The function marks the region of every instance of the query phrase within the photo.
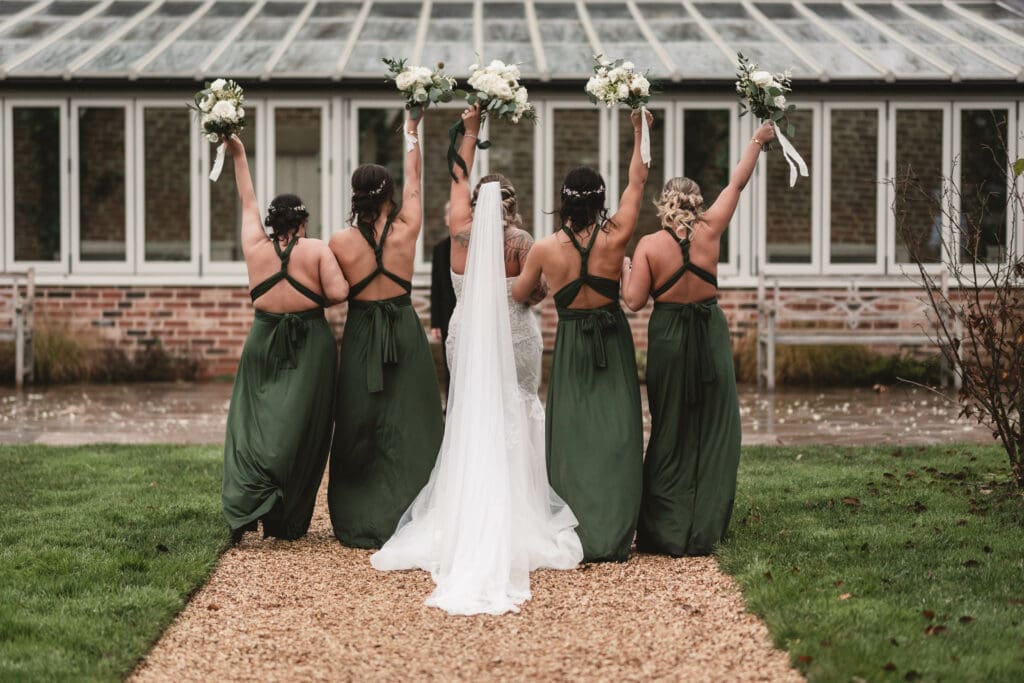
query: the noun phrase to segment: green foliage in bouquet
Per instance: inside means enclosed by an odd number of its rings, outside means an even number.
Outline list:
[[[736,91],[740,99],[740,116],[750,113],[762,121],[773,121],[780,129],[785,125],[786,135],[792,137],[795,133],[795,128],[787,119],[787,115],[796,110],[796,106],[787,102],[785,94],[791,92],[791,77],[789,72],[773,73],[760,69],[756,63],[752,63],[741,53],[737,53],[737,72]]]
[[[203,135],[212,143],[216,143],[223,137],[229,137],[244,130],[244,91],[238,83],[229,79],[219,78],[213,81],[205,83],[205,87],[194,95],[193,104],[187,105],[199,115]]]
[[[432,104],[451,102],[454,99],[456,80],[442,73],[445,63],[439,62],[434,70],[420,66],[407,66],[407,59],[382,58],[382,62],[388,67],[388,80],[393,81],[406,98],[405,108],[410,112],[412,118],[419,118],[425,108]]]

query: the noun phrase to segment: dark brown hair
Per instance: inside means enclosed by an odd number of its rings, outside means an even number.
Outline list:
[[[375,224],[381,214],[382,207],[388,202],[394,203],[394,181],[386,168],[376,164],[366,164],[360,166],[353,172],[351,181],[352,198],[349,222],[366,235],[372,237]]]
[[[596,170],[586,166],[578,166],[568,172],[563,183],[561,191],[561,203],[558,213],[563,226],[571,225],[573,231],[578,232],[592,225],[600,227],[610,220],[605,206],[606,188],[603,178]]]

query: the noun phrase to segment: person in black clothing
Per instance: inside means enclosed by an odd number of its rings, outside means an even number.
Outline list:
[[[446,237],[434,246],[432,260],[431,295],[431,329],[433,340],[441,343],[441,355],[445,369],[444,386],[447,394],[449,379],[449,371],[445,349],[449,323],[456,304],[456,298],[451,279],[451,261],[450,257],[451,237]],[[447,228],[449,220],[449,206],[446,202],[444,219]]]

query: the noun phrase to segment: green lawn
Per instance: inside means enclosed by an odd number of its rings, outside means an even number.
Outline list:
[[[120,680],[131,670],[198,587],[206,580],[229,539],[220,511],[221,449],[211,447],[105,446],[60,448],[33,446],[0,447],[0,680]]]
[[[898,680],[957,681],[1024,681],[1024,499],[1006,486],[1008,467],[1004,456],[995,448],[954,446],[925,448],[857,447],[745,448],[731,538],[720,550],[721,565],[741,582],[748,607],[766,621],[776,645],[790,651],[792,662],[813,681]]]

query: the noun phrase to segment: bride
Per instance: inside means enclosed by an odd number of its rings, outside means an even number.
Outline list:
[[[530,598],[529,571],[540,568],[571,569],[582,559],[582,547],[574,529],[578,522],[570,509],[549,486],[545,464],[544,412],[538,397],[541,366],[542,341],[536,313],[511,299],[509,291],[533,241],[520,227],[514,187],[501,175],[486,176],[470,197],[468,175],[457,168],[451,191],[452,279],[458,302],[451,321],[447,348],[451,380],[446,426],[439,456],[429,481],[401,519],[393,536],[370,561],[379,570],[422,569],[430,572],[436,587],[425,603],[453,614],[501,613],[518,610],[518,605]],[[467,129],[460,152],[471,169],[480,122],[479,107],[472,107],[461,115]],[[538,301],[546,292],[535,292]]]

